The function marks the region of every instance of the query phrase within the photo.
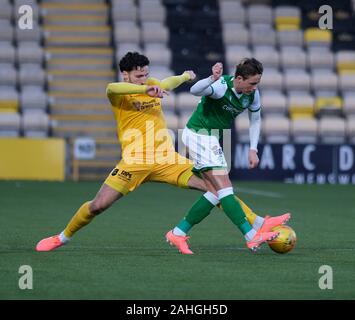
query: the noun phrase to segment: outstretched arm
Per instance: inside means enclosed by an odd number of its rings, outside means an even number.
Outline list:
[[[111,83],[107,86],[106,93],[112,105],[118,105],[122,99],[123,95],[130,94],[146,94],[152,97],[162,98],[163,94],[167,94],[167,91],[155,85],[138,85],[130,83],[124,82],[117,82],[115,83]]]
[[[107,95],[115,94],[116,95],[133,94],[146,93],[147,89],[147,85],[138,85],[130,83],[124,82],[114,82],[116,83],[112,83],[108,84],[106,91]]]
[[[165,90],[172,90],[179,86],[183,83],[190,80],[194,80],[196,76],[194,72],[190,70],[186,71],[181,75],[179,76],[173,76],[163,79],[160,83],[160,87]]]
[[[220,78],[223,73],[223,64],[219,62],[212,67],[212,75],[207,78],[203,79],[199,81],[190,88],[190,93],[197,96],[209,96],[213,94],[214,90],[211,85]]]
[[[212,94],[213,92],[213,90],[211,86],[214,82],[214,81],[210,75],[209,77],[204,79],[200,80],[193,85],[190,89],[190,93],[196,96],[208,96]]]

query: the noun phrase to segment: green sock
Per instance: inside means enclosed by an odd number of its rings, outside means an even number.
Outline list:
[[[196,224],[197,224],[210,214],[211,211],[214,207],[214,205],[203,196],[201,196],[193,205],[190,209],[187,215],[181,220],[177,226],[179,229],[186,233]]]
[[[248,221],[244,212],[239,202],[235,199],[234,194],[231,194],[219,200],[223,209],[226,214],[231,220],[240,230],[243,234],[244,235],[253,229],[252,228],[252,227]]]

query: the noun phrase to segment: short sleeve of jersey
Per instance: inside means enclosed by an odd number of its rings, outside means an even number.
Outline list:
[[[208,97],[214,99],[218,99],[222,98],[225,94],[228,88],[226,81],[222,76],[221,78],[210,85],[212,92]]]
[[[255,91],[254,98],[254,99],[252,103],[249,107],[249,111],[254,112],[256,112],[260,110],[261,106],[259,90],[258,89]]]

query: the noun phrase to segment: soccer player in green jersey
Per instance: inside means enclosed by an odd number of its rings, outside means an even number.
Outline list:
[[[249,162],[250,168],[255,168],[259,162],[257,151],[261,120],[260,111],[260,98],[257,86],[261,79],[264,67],[255,58],[242,60],[237,66],[234,76],[223,75],[223,63],[216,63],[212,68],[212,76],[199,81],[191,87],[190,92],[197,96],[202,96],[197,108],[190,118],[183,132],[182,139],[187,148],[194,163],[194,171],[200,174],[206,185],[209,192],[198,199],[186,215],[175,228],[166,234],[167,241],[176,246],[183,254],[193,254],[186,242],[188,238],[186,235],[192,226],[203,220],[209,213],[213,206],[220,202],[225,213],[244,235],[248,248],[255,252],[264,242],[274,239],[279,234],[270,230],[277,225],[283,224],[291,218],[289,213],[277,217],[269,218],[257,217],[253,224],[249,223],[239,201],[235,198],[232,184],[229,178],[225,157],[219,142],[219,132],[224,129],[230,129],[235,118],[244,111],[248,109],[250,122],[250,139]]]

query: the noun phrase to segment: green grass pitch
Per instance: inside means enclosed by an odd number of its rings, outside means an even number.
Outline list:
[[[190,247],[196,254],[187,257],[165,243],[164,234],[175,225],[201,193],[197,191],[185,190],[167,185],[150,183],[142,186],[137,191],[122,199],[90,224],[75,235],[70,244],[53,252],[39,253],[34,250],[37,241],[61,231],[77,209],[84,201],[92,199],[101,185],[95,182],[79,183],[68,182],[62,183],[1,181],[0,186],[0,299],[187,299],[355,299],[355,186],[313,185],[292,185],[277,183],[236,183],[235,187],[241,197],[257,212],[274,215],[289,211],[294,215],[289,224],[296,231],[298,239],[295,249],[288,254],[278,255],[264,245],[258,254],[253,254],[246,249],[243,238],[239,232],[221,211],[214,209],[210,216],[191,231]],[[23,265],[31,265],[33,272],[33,290],[20,290],[19,285],[19,268]],[[318,271],[322,265],[331,266],[333,273],[333,289],[320,289],[319,281],[323,274]]]

